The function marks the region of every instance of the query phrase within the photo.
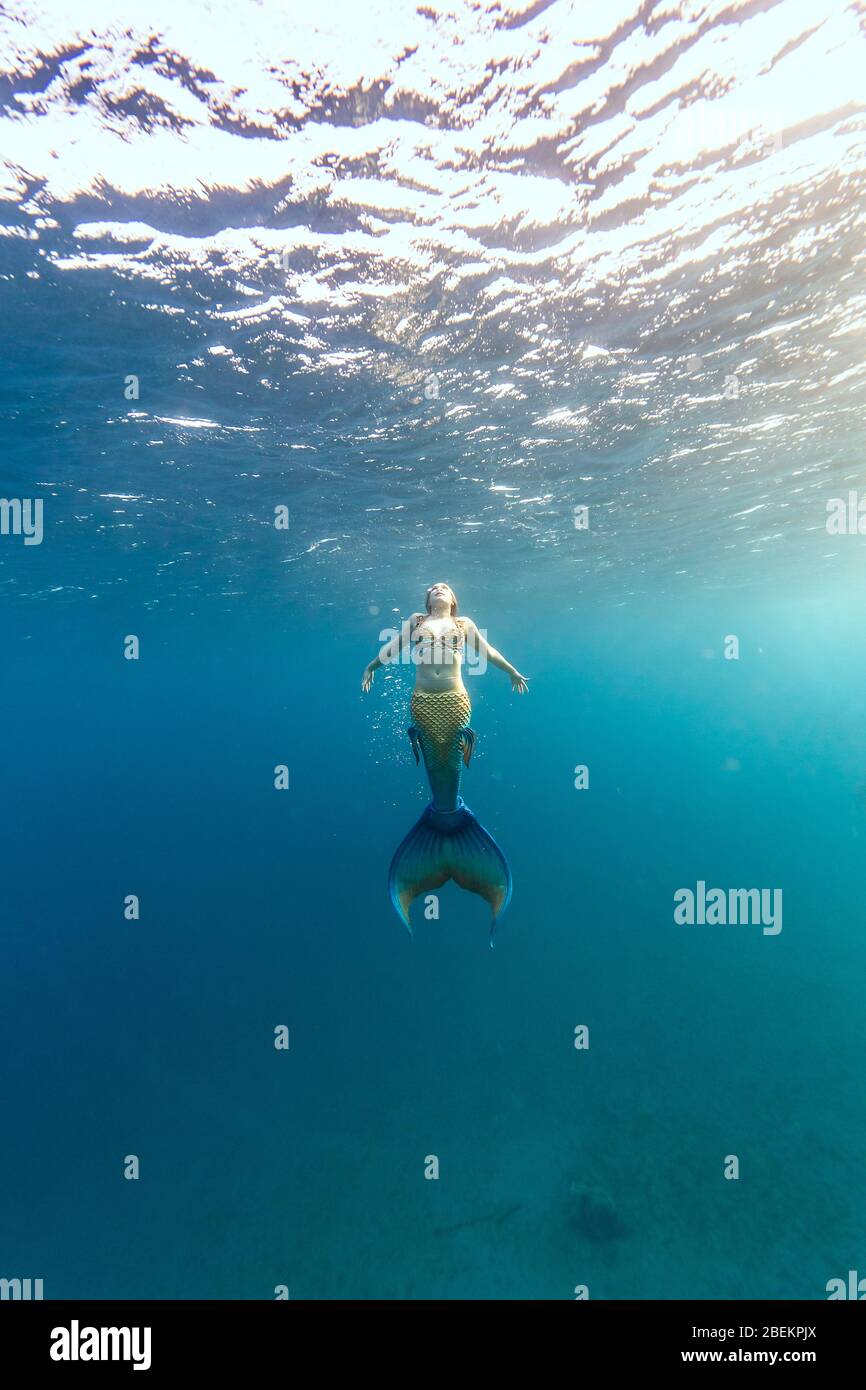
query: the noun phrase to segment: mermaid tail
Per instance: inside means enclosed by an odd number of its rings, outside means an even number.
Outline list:
[[[418,895],[436,889],[452,878],[463,888],[484,897],[492,909],[490,936],[492,946],[495,927],[510,901],[512,882],[508,863],[498,845],[460,798],[460,805],[451,812],[438,812],[429,805],[398,848],[392,861],[389,876],[389,892],[393,906],[411,934],[409,911],[411,903]]]
[[[491,945],[496,924],[510,902],[512,884],[509,866],[498,845],[465,804],[459,793],[463,765],[468,765],[475,745],[475,733],[469,726],[471,706],[465,690],[453,689],[439,692],[415,691],[410,705],[414,723],[409,733],[416,759],[423,755],[432,794],[431,802],[395,852],[389,872],[389,892],[393,906],[411,934],[409,911],[412,900],[422,893],[436,889],[452,878],[463,888],[480,895],[492,906]]]

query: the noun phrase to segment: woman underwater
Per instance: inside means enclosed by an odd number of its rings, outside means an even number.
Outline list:
[[[492,908],[491,946],[496,923],[509,904],[512,884],[509,866],[497,844],[466,806],[460,794],[462,764],[468,766],[477,737],[469,725],[471,704],[460,674],[466,652],[508,673],[514,691],[521,695],[528,690],[527,680],[497,651],[491,647],[470,617],[458,617],[458,603],[452,588],[441,581],[428,588],[424,613],[414,613],[364,670],[361,691],[369,691],[376,670],[409,650],[417,674],[410,707],[413,722],[408,732],[417,764],[422,753],[432,794],[429,805],[394,854],[389,873],[389,892],[394,908],[411,933],[409,910],[414,897],[437,888],[453,877],[460,887],[483,896]]]

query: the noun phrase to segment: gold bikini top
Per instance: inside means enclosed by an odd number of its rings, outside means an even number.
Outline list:
[[[465,632],[459,621],[455,621],[454,631],[438,636],[430,634],[419,634],[418,630],[424,621],[423,617],[416,625],[411,637],[417,649],[423,646],[432,648],[438,645],[456,653],[463,650],[465,643]]]

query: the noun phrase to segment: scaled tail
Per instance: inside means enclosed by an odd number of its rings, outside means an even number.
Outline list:
[[[395,852],[389,871],[389,893],[393,906],[411,934],[409,911],[412,900],[422,893],[434,890],[452,878],[462,888],[480,895],[490,904],[492,911],[490,934],[491,947],[496,925],[509,904],[512,888],[511,872],[504,855],[492,837],[460,799],[456,810],[439,812],[430,804]]]

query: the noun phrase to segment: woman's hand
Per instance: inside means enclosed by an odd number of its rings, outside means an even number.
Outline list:
[[[369,663],[365,668],[362,677],[361,687],[362,693],[368,692],[372,686],[375,668]]]
[[[511,682],[513,691],[521,695],[528,692],[528,679],[523,676],[517,671],[510,673]]]

